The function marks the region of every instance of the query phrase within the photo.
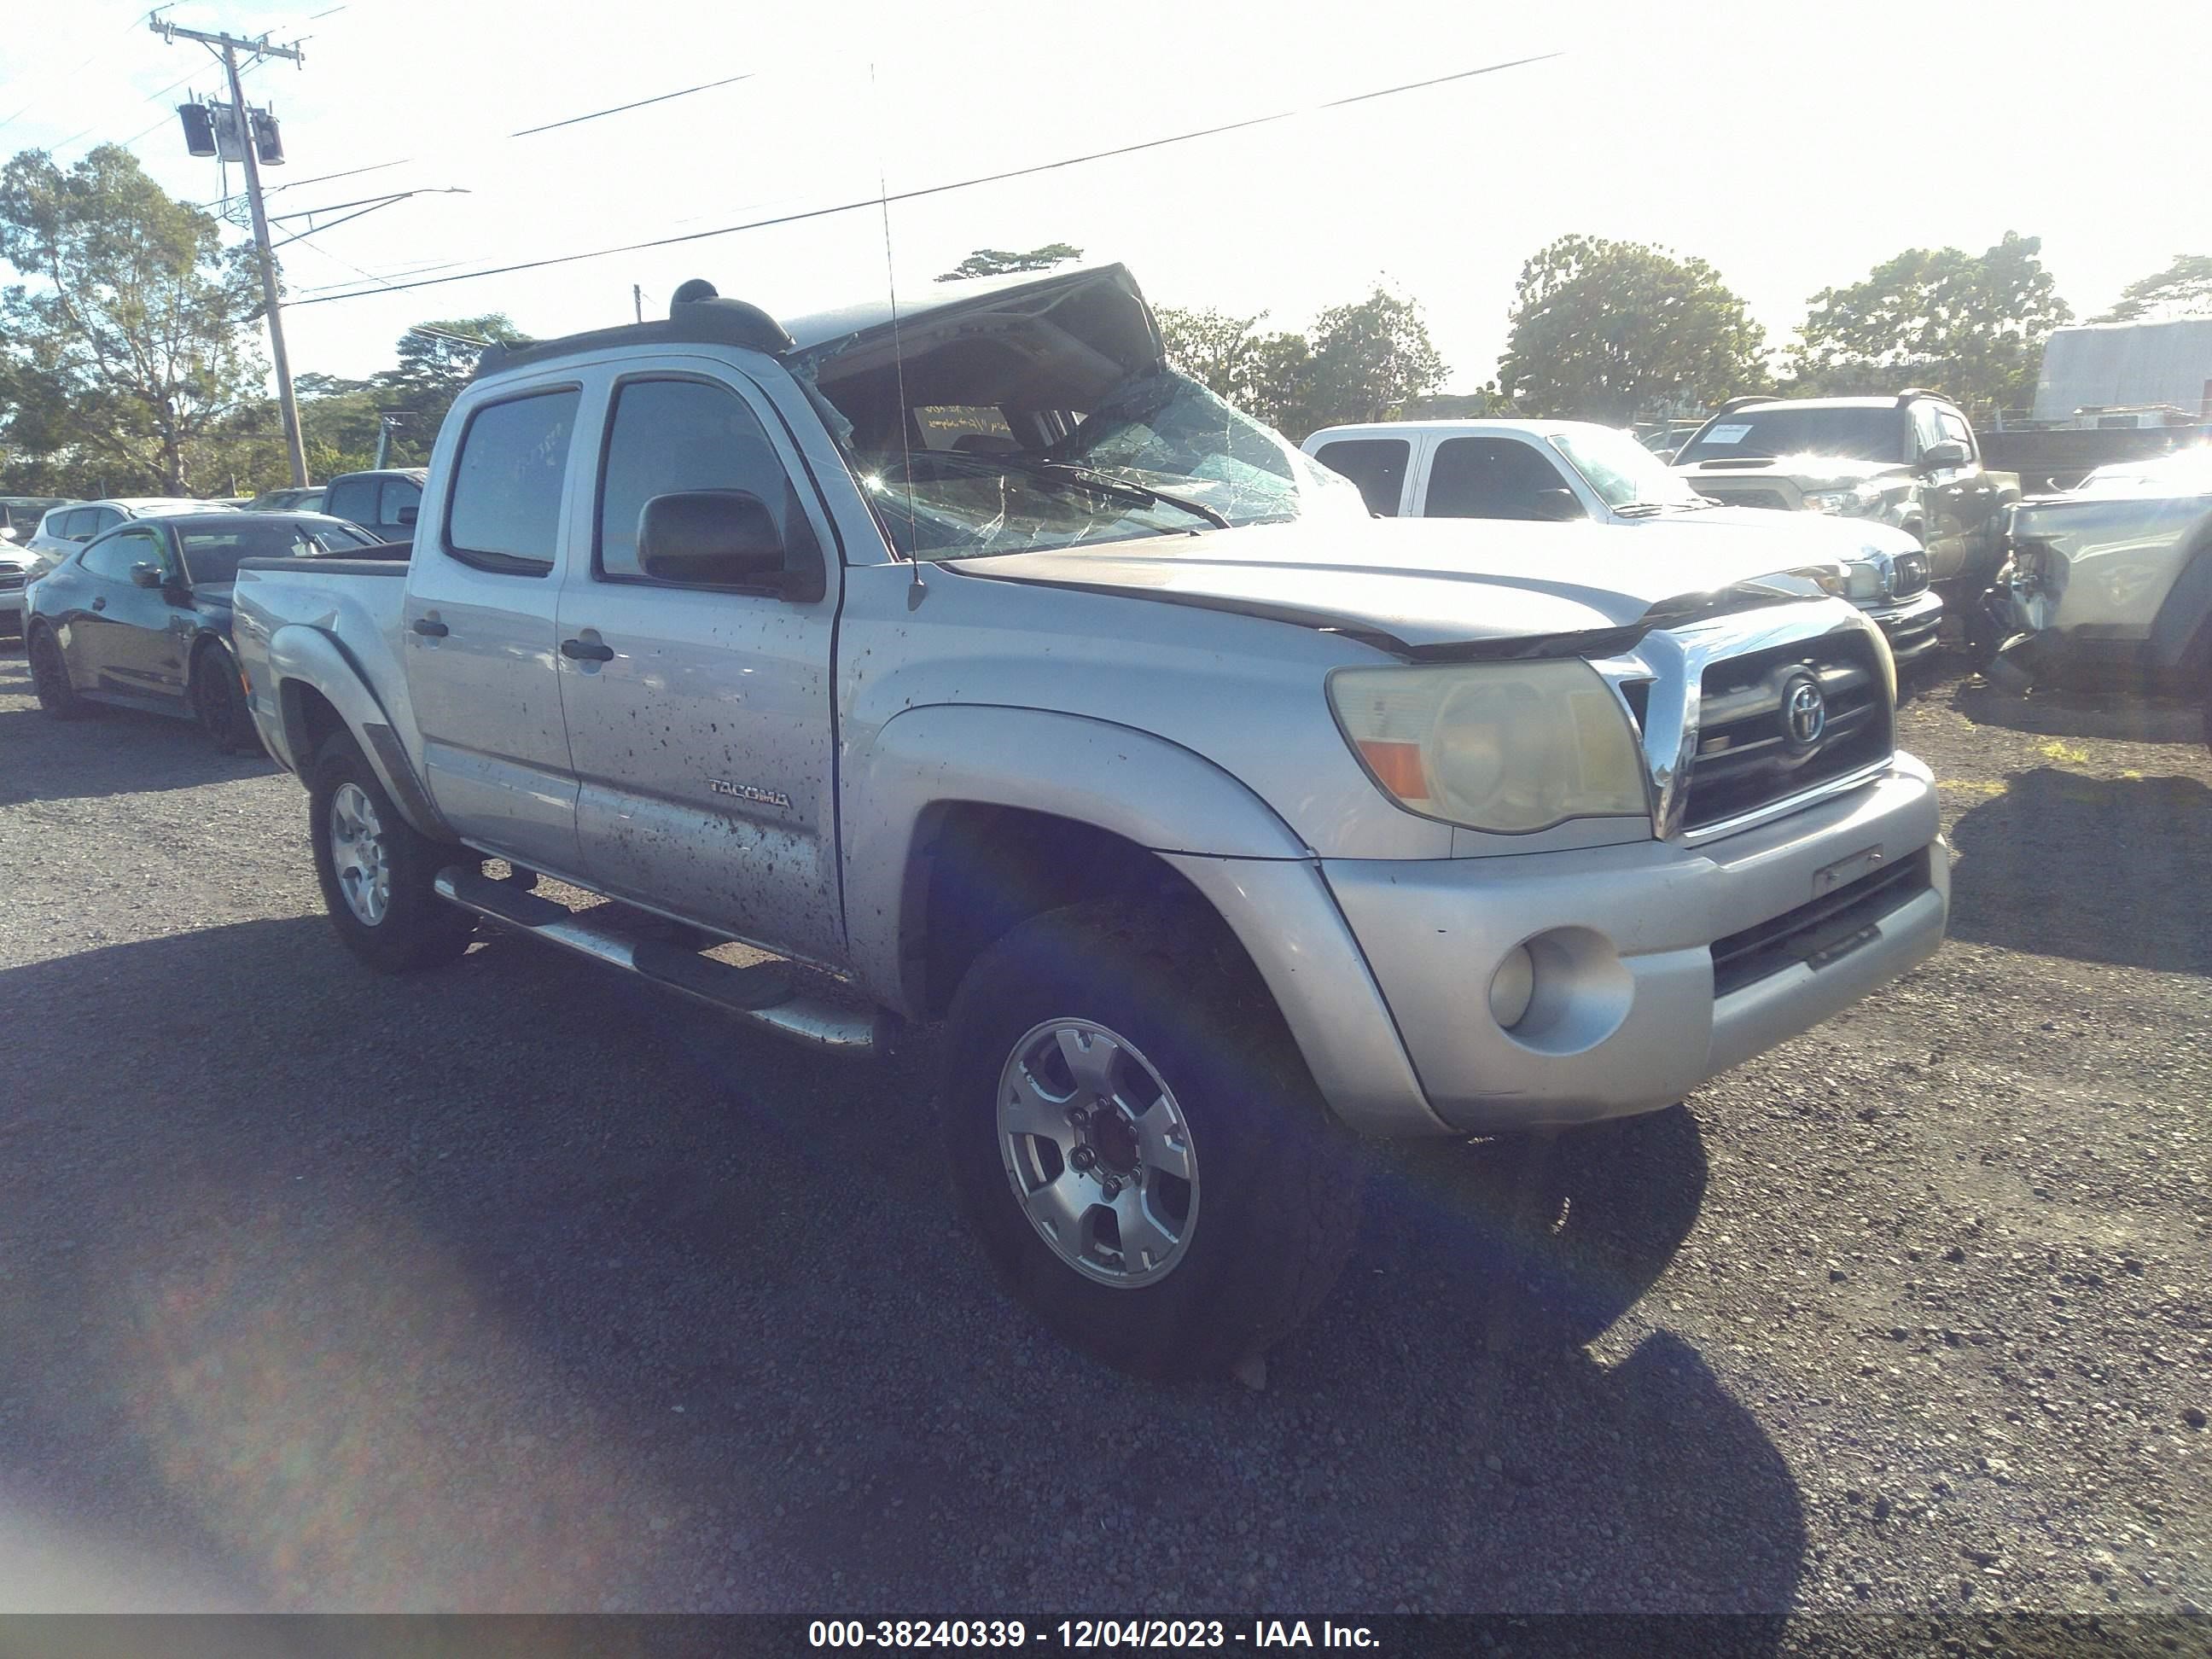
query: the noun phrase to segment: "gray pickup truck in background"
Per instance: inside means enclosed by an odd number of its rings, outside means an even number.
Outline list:
[[[910,1022],[946,1022],[937,1118],[950,1183],[1013,1291],[1069,1341],[1150,1374],[1222,1370],[1266,1348],[1318,1302],[1352,1242],[1364,1163],[1348,1135],[1432,1136],[1565,1127],[1654,1109],[1870,994],[1938,947],[1949,885],[1930,776],[1893,743],[1893,667],[1880,633],[1855,608],[1741,545],[1662,526],[1561,568],[1558,525],[1372,521],[1355,489],[1165,364],[1158,324],[1127,270],[1114,266],[953,286],[895,317],[880,303],[788,323],[714,296],[679,301],[670,318],[490,354],[437,438],[409,558],[249,562],[235,586],[235,642],[264,738],[309,789],[312,850],[334,927],[365,962],[396,972],[459,957],[481,919],[524,931],[824,1049],[866,1054]],[[732,963],[732,940],[781,960]]]
[[[1932,582],[1948,594],[1961,616],[1988,586],[2003,558],[2005,516],[2021,494],[2019,477],[1984,466],[1978,441],[1962,410],[1933,392],[1913,388],[1893,397],[1741,398],[1725,404],[1673,455],[1674,468],[1694,489],[1726,505],[1808,511],[1888,524],[1907,532],[1927,550]]]

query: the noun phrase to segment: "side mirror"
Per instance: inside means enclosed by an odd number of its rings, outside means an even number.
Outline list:
[[[1583,519],[1586,515],[1583,508],[1571,490],[1563,486],[1538,490],[1534,499],[1533,507],[1534,516],[1540,520],[1563,522]]]
[[[396,523],[402,527],[412,527],[416,524],[419,512],[418,506],[408,505],[398,508]]]
[[[140,589],[158,590],[165,586],[163,572],[159,566],[152,563],[143,562],[132,565],[130,574],[133,585]]]
[[[1966,465],[1970,458],[1967,446],[1957,441],[1944,441],[1932,446],[1922,453],[1919,465],[1923,471],[1932,471]]]
[[[766,503],[750,491],[731,489],[672,493],[650,498],[641,509],[637,548],[640,570],[654,580],[699,586],[764,588],[786,593],[786,548],[780,526]]]

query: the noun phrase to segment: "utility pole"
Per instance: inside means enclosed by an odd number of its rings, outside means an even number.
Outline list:
[[[642,323],[642,307],[641,286],[633,283],[634,308],[636,322]]]
[[[198,42],[220,52],[232,98],[232,118],[239,124],[243,162],[293,486],[304,488],[308,482],[302,434],[283,326],[276,264],[262,196],[256,134],[243,96],[237,54],[241,48],[258,58],[270,57],[304,61],[300,47],[275,46],[266,40],[241,40],[225,33],[213,34],[179,27],[156,16],[149,16],[149,28],[172,44],[179,39]]]

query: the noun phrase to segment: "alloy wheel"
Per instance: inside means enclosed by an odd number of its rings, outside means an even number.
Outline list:
[[[357,921],[372,927],[380,924],[390,905],[390,867],[380,818],[367,793],[354,782],[342,784],[331,795],[328,830],[332,865],[343,900]]]
[[[1036,1024],[1015,1044],[1000,1075],[997,1114],[1002,1158],[1015,1198],[1037,1233],[1066,1264],[1097,1282],[1121,1289],[1156,1283],[1181,1263],[1194,1231],[1200,1200],[1198,1169],[1189,1127],[1171,1090],[1142,1053],[1124,1037],[1093,1022],[1062,1018]]]

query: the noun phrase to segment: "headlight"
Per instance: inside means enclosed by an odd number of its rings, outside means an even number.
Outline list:
[[[1884,597],[1887,590],[1887,573],[1881,564],[1871,561],[1857,560],[1848,563],[1845,597],[1856,603],[1872,602]]]
[[[1409,811],[1470,828],[1497,833],[1527,833],[1575,817],[1648,815],[1644,772],[1627,714],[1595,668],[1577,658],[1510,663],[1340,670],[1328,681],[1331,706],[1348,741],[1378,787]]]
[[[1881,491],[1862,483],[1846,489],[1809,491],[1803,495],[1807,508],[1832,514],[1860,515],[1874,511],[1881,501]]]

